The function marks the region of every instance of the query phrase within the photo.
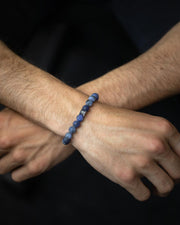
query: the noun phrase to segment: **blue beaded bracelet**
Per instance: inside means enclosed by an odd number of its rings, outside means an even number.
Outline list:
[[[76,119],[73,123],[73,124],[69,129],[69,130],[65,135],[62,141],[63,144],[65,145],[69,144],[73,135],[73,133],[75,133],[77,128],[79,127],[81,122],[83,121],[85,116],[89,109],[93,104],[93,103],[99,99],[99,95],[97,93],[93,93],[88,99],[85,104],[82,108],[79,114],[76,118]]]

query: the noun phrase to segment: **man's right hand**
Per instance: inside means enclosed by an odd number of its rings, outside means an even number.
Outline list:
[[[141,180],[141,177],[146,177],[155,187],[160,195],[165,195],[173,189],[174,184],[173,180],[180,178],[180,135],[173,125],[163,118],[137,112],[121,109],[99,104],[98,103],[93,106],[83,122],[82,125],[74,135],[72,143],[80,152],[83,156],[95,169],[108,178],[122,186],[134,196],[138,201],[149,199],[150,193],[149,189],[145,186]]]

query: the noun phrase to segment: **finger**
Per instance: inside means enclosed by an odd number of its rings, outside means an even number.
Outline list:
[[[168,137],[168,142],[172,148],[175,153],[179,156],[180,156],[180,136],[179,132],[175,129],[174,133],[173,134],[173,135]]]
[[[30,178],[34,176],[33,175],[32,172],[31,174],[27,165],[24,166],[19,168],[13,171],[11,174],[12,179],[17,182],[21,182]]]
[[[29,157],[28,161],[28,163],[26,159],[26,165],[13,171],[11,175],[12,175],[12,179],[17,182],[20,182],[36,176],[39,175],[45,171],[49,170],[53,167],[58,163],[62,161],[68,157],[74,150],[73,146],[68,149],[66,149],[63,147],[60,152],[57,151],[57,149],[55,149],[57,154],[56,154],[54,159],[54,155],[53,157],[52,152],[37,152],[37,154],[32,155],[34,156]],[[59,157],[59,152],[60,154],[61,152],[61,157]],[[64,151],[67,150],[69,151]]]
[[[158,123],[157,123],[159,130],[160,133],[165,137],[166,137],[167,140],[170,145],[175,152],[180,156],[180,134],[176,128],[175,128],[173,124],[172,124],[167,120],[163,118],[162,117],[158,125]]]
[[[150,191],[144,184],[141,180],[137,173],[134,169],[130,169],[126,168],[121,169],[117,168],[115,172],[115,179],[114,181],[124,188],[130,193],[138,200],[140,201],[144,201],[148,199],[150,196]]]
[[[27,162],[25,163],[27,164],[22,167],[17,169],[12,172],[12,179],[17,182],[20,182],[28,179],[39,175],[44,172],[48,169],[50,165],[48,156],[46,155],[40,157],[40,159],[37,155],[33,155],[35,156],[31,157],[29,162]]]
[[[1,130],[0,137],[0,148],[5,150],[13,146],[14,144],[18,139],[9,133],[8,136],[1,133],[3,132]]]
[[[14,146],[18,144],[23,140],[24,140],[25,137],[27,137],[29,131],[28,127],[27,129],[22,129],[18,128],[18,130],[13,129],[12,127],[7,127],[9,128],[3,128],[4,130],[1,129],[0,132],[0,148],[2,149],[6,149]]]
[[[29,162],[29,163],[13,171],[11,175],[13,180],[17,182],[21,182],[28,179],[39,175],[43,172],[44,172],[45,169],[44,168],[42,169],[37,164],[37,166],[33,163],[35,162]]]
[[[173,152],[168,145],[167,143],[166,150],[165,149],[164,153],[159,154],[156,158],[156,160],[167,172],[173,179],[180,179],[180,158],[177,154]]]
[[[151,162],[143,168],[139,169],[139,172],[149,180],[156,188],[160,195],[164,196],[165,195],[171,191],[172,191],[173,187],[174,187],[174,183],[173,181],[167,173],[154,162]]]
[[[19,150],[17,151],[13,151],[7,154],[0,159],[0,174],[4,174],[9,172],[23,164],[25,160],[25,155],[21,153],[23,152]]]
[[[120,185],[125,188],[128,192],[134,196],[134,198],[135,198],[140,201],[144,201],[148,199],[149,198],[151,194],[150,191],[144,184],[138,176],[131,184],[123,184],[121,183]]]

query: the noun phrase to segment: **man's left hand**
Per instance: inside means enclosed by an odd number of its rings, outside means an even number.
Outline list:
[[[72,146],[64,146],[60,137],[52,132],[33,123],[26,119],[16,112],[7,108],[0,112],[0,164],[0,174],[4,174],[12,171],[12,179],[17,182],[19,182],[38,175],[48,170],[57,164],[64,160],[70,155],[71,155],[74,149]]]

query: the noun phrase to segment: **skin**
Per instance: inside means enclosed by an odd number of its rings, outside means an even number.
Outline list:
[[[180,23],[175,26],[151,48],[143,54],[126,64],[117,68],[98,78],[79,87],[78,89],[89,95],[92,93],[92,90],[100,94],[100,101],[107,104],[117,107],[131,109],[135,110],[151,104],[167,97],[180,93],[180,41]]]
[[[6,108],[0,112],[0,138],[1,136],[0,145],[0,153],[1,157],[0,164],[0,169],[1,175],[15,170],[12,172],[12,176],[15,181],[21,181],[38,175],[51,168],[71,155],[74,149],[72,146],[66,152],[66,146],[61,145],[62,138],[50,131],[37,125],[22,117],[21,115],[14,111]]]
[[[97,104],[88,117],[83,123],[81,128],[73,138],[72,143],[92,166],[107,177],[125,188],[138,200],[145,200],[149,198],[150,192],[143,184],[140,179],[143,176],[147,177],[154,185],[161,195],[171,191],[173,187],[173,180],[178,179],[180,175],[179,148],[179,134],[173,126],[169,122],[162,118],[149,116],[149,115],[116,108],[105,105]],[[10,106],[32,120],[55,132],[47,131],[43,134],[44,129],[26,120],[14,111],[6,110],[1,113],[4,123],[1,129],[3,135],[1,136],[0,145],[3,154],[7,148],[6,154],[0,161],[0,169],[1,173],[9,172],[21,165],[22,166],[12,172],[12,176],[15,181],[20,181],[38,175],[69,156],[73,150],[72,146],[65,147],[59,143],[59,138],[56,134],[61,135],[65,132],[63,127],[69,127],[60,118],[55,116],[62,126],[60,130],[49,117],[52,111],[48,112],[44,118],[37,113],[28,113],[32,108],[24,104],[24,108],[13,104],[16,98],[7,90],[2,90],[2,96],[6,96],[7,92],[11,96],[8,100],[1,97],[3,102]],[[168,69],[171,76],[171,83],[164,76],[164,71],[160,69],[163,64],[158,61],[157,66],[153,60],[161,50],[168,46],[172,38],[176,39],[179,24],[172,31],[147,53],[126,65],[111,72],[93,82],[81,86],[77,89],[88,94],[92,89],[100,93],[100,101],[108,103],[115,104],[128,108],[138,108],[169,95],[177,93],[179,86],[179,75],[176,70],[179,65],[174,65],[172,70]],[[138,85],[137,81],[142,82],[139,74],[143,75],[146,70],[150,76],[145,81],[145,87],[141,85],[137,92],[122,93],[123,98],[117,98],[119,89],[118,84],[124,81],[123,85],[128,85],[129,76],[125,79],[125,72],[130,75],[134,71],[135,77],[134,82],[129,82],[129,89],[121,88],[121,90],[136,90]],[[47,85],[46,81],[52,82],[52,86],[56,84],[59,91],[65,90],[74,94],[79,97],[81,102],[85,99],[85,96],[62,85],[59,89],[59,82],[43,73],[38,76],[40,82]],[[156,89],[155,71],[148,69],[149,64],[155,68],[159,76],[163,76],[163,82],[168,81],[168,87],[163,83],[163,88],[158,89],[157,96],[152,95]],[[33,68],[20,60],[17,64],[22,66],[23,70],[27,71],[27,77],[23,77],[24,80],[30,77]],[[17,124],[29,123],[27,131],[23,130],[21,124],[19,127],[19,133],[12,134],[13,126],[13,120],[17,127]],[[45,137],[41,143],[35,136],[32,142],[31,135],[36,133]],[[65,102],[62,102],[64,109],[65,115],[69,114],[72,118],[72,110],[68,111]],[[41,157],[48,148],[50,156]],[[1,71],[7,76],[8,72],[6,66]],[[108,90],[111,94],[115,94],[113,98],[108,98]],[[141,97],[141,101],[135,101],[136,97]],[[7,65],[9,57],[3,65]],[[39,111],[44,110],[42,104]],[[159,163],[163,167],[164,171],[159,167]],[[108,81],[111,75],[112,83]],[[117,91],[111,91],[113,86]],[[52,145],[52,151],[47,147]],[[19,80],[15,80],[15,84],[18,84]],[[144,98],[150,94],[151,98]],[[8,120],[10,125],[5,125]],[[14,165],[9,168],[6,165]],[[16,87],[13,82],[12,88]],[[103,94],[104,88],[107,92]],[[23,98],[20,103],[24,103]],[[59,148],[59,152],[54,150]],[[144,70],[141,68],[144,64]],[[44,89],[41,89],[44,95]],[[176,59],[180,56],[177,54]],[[44,105],[48,105],[46,101]],[[66,154],[63,154],[65,149]],[[168,78],[168,71],[166,75]],[[51,121],[48,123],[44,121]]]
[[[150,192],[140,179],[143,175],[155,186],[160,195],[164,195],[170,192],[174,185],[173,180],[180,179],[180,136],[175,127],[163,118],[126,110],[118,109],[114,107],[105,106],[96,104],[93,112],[87,114],[87,119],[83,122],[81,127],[72,140],[72,144],[77,148],[84,157],[94,168],[114,182],[118,183],[133,195],[137,199],[141,201],[145,200],[150,197]],[[1,159],[0,167],[3,174],[17,167],[22,165],[22,167],[15,170],[12,174],[13,179],[17,181],[21,180],[23,176],[27,178],[40,174],[68,156],[70,152],[66,152],[67,155],[63,155],[65,148],[58,148],[59,144],[59,137],[53,135],[48,131],[41,130],[34,135],[34,131],[39,128],[30,125],[27,120],[29,128],[27,132],[26,123],[19,124],[19,129],[16,129],[15,137],[11,140],[14,140],[14,146],[18,141],[20,146],[16,147]],[[8,142],[5,138],[3,144],[3,149],[11,148]],[[21,138],[21,134],[26,132],[28,133]],[[13,123],[10,127],[12,131]]]

